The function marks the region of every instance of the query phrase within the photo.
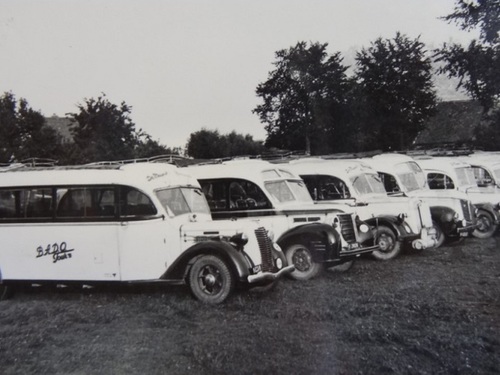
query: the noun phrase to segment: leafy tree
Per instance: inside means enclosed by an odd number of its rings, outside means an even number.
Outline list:
[[[84,103],[78,105],[79,112],[67,114],[74,120],[76,124],[72,129],[73,137],[76,146],[71,158],[72,162],[80,163],[84,163],[107,160],[121,160],[134,158],[138,140],[134,122],[130,119],[131,107],[124,102],[119,105],[111,103],[104,94],[96,99],[92,98],[84,100]]]
[[[172,149],[159,143],[159,141],[155,141],[148,133],[140,132],[137,136],[138,142],[134,154],[135,158],[147,158],[160,155],[171,154],[179,154],[180,150],[176,149]]]
[[[342,59],[338,52],[330,56],[325,52],[328,44],[312,43],[308,46],[306,42],[299,42],[293,47],[276,52],[275,68],[269,75],[267,81],[258,85],[256,91],[257,96],[263,99],[263,104],[259,105],[252,111],[260,117],[261,122],[266,124],[267,137],[266,146],[285,149],[321,152],[329,147],[326,143],[329,138],[329,130],[338,118],[339,112],[344,102],[344,96],[347,86],[346,67],[342,65]]]
[[[187,146],[187,154],[193,158],[202,159],[209,159],[247,155],[256,155],[261,154],[264,150],[263,142],[254,141],[252,135],[244,135],[238,134],[234,131],[226,135],[222,135],[216,130],[211,130],[203,129],[199,131],[191,134]]]
[[[478,0],[474,2],[461,0],[457,0],[454,13],[442,18],[449,22],[455,22],[462,30],[480,29],[479,40],[473,39],[467,48],[457,44],[444,44],[440,50],[436,50],[436,60],[445,63],[440,72],[459,79],[459,87],[463,87],[473,99],[479,100],[486,111],[494,107],[500,98],[500,0]]]
[[[453,13],[442,18],[449,22],[453,22],[459,25],[462,30],[471,30],[479,28],[481,41],[486,44],[494,45],[500,42],[500,0],[477,0],[473,1],[469,0],[456,0],[456,4]]]
[[[484,115],[480,125],[475,130],[476,146],[491,150],[500,150],[500,144],[500,0],[483,0],[471,1],[457,0],[453,13],[442,18],[447,21],[455,23],[463,30],[479,29],[479,38],[472,40],[466,48],[457,44],[444,44],[442,48],[436,51],[436,60],[445,63],[439,72],[459,79],[458,87],[463,87],[472,98],[479,101],[484,109]]]
[[[3,95],[0,99],[0,162],[7,162],[19,161],[30,158],[45,158],[60,159],[64,153],[61,143],[61,138],[55,130],[46,125],[44,116],[41,113],[30,108],[28,102],[22,98],[17,102],[14,95],[9,92]]]
[[[424,121],[434,113],[436,105],[436,96],[432,81],[432,70],[431,61],[426,55],[424,44],[417,39],[412,40],[398,32],[393,40],[379,38],[366,49],[362,49],[356,56],[356,76],[360,86],[356,100],[364,104],[365,108],[360,114],[361,133],[372,134],[370,141],[375,141],[371,148],[381,148],[387,150],[396,148],[401,149],[407,148],[418,133],[424,126]]]

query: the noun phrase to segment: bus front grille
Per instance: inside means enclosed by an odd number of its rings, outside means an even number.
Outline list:
[[[273,270],[273,262],[272,249],[273,245],[271,240],[269,238],[266,229],[261,227],[257,229],[256,228],[255,233],[258,243],[261,255],[262,262],[261,266],[263,272],[269,272]]]
[[[338,214],[337,216],[339,220],[341,232],[342,236],[347,243],[355,243],[356,241],[356,236],[354,228],[353,219],[351,214]]]

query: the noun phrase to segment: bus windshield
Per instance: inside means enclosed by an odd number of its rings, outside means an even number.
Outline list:
[[[276,199],[281,203],[288,202],[295,202],[293,201],[302,202],[313,203],[313,202],[308,190],[303,181],[284,180],[280,181],[265,182],[265,186],[266,190]]]
[[[177,188],[159,190],[155,193],[167,211],[169,215],[174,216],[183,215],[181,214],[197,213],[210,214],[210,210],[207,202],[200,188],[177,187]]]
[[[359,195],[374,194],[381,194],[386,195],[386,191],[384,185],[382,181],[378,175],[370,174],[361,174],[350,178],[354,188]]]
[[[426,179],[425,175],[422,170],[417,163],[413,162],[404,162],[406,163],[401,163],[396,166],[397,175],[402,184],[404,185],[407,191],[412,191],[424,188],[426,183]]]
[[[460,186],[469,185],[476,185],[476,181],[475,178],[474,173],[471,167],[461,167],[459,168],[455,168],[455,169],[457,176],[458,181],[457,181]]]

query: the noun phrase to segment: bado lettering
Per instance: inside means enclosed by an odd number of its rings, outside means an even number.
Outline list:
[[[68,259],[72,257],[71,253],[75,249],[68,249],[66,242],[61,242],[59,245],[58,243],[48,244],[46,247],[38,246],[36,250],[36,258],[48,256],[52,256],[53,260],[53,264],[61,260]]]

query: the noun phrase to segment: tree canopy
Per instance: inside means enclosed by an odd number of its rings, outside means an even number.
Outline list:
[[[261,142],[253,140],[253,136],[239,134],[234,131],[226,135],[222,135],[216,130],[211,130],[204,129],[190,134],[187,146],[187,154],[191,157],[198,159],[212,159],[235,156],[250,155],[259,155],[264,151],[264,147]]]
[[[5,163],[19,161],[30,158],[47,158],[58,159],[64,155],[64,150],[61,144],[61,138],[55,130],[46,125],[44,116],[38,111],[31,109],[26,99],[21,98],[17,102],[13,93],[7,92],[0,97],[0,161]]]
[[[436,97],[432,81],[432,66],[423,44],[418,39],[412,40],[398,32],[394,39],[378,39],[369,46],[356,54],[356,70],[353,77],[348,77],[346,73],[348,67],[343,65],[340,53],[327,54],[327,44],[300,42],[288,49],[281,50],[276,53],[275,69],[270,72],[268,80],[258,85],[255,93],[264,101],[253,110],[265,125],[267,133],[266,146],[292,150],[302,150],[314,154],[368,150],[378,148],[387,149],[406,148],[423,127],[425,120],[435,111]]]
[[[344,103],[344,97],[348,86],[346,74],[347,67],[343,65],[339,52],[329,56],[326,50],[328,44],[299,42],[293,47],[276,52],[275,70],[271,71],[267,80],[257,86],[256,94],[264,101],[253,110],[265,125],[268,135],[265,146],[273,147],[305,150],[309,152],[313,149],[321,148],[321,142],[326,141],[329,126],[336,121],[336,114],[335,110],[339,104]]]
[[[464,88],[471,98],[479,101],[484,109],[484,115],[482,123],[475,130],[475,146],[491,150],[500,150],[500,136],[500,0],[480,0],[474,1],[456,0],[454,12],[442,18],[446,21],[456,23],[462,30],[479,30],[479,38],[471,41],[467,48],[455,43],[443,45],[441,49],[435,51],[436,61],[444,63],[439,72],[459,79],[458,86]]]
[[[425,120],[434,113],[437,99],[432,80],[432,66],[430,58],[426,56],[425,46],[418,38],[413,40],[397,32],[395,39],[385,39],[379,38],[367,48],[363,48],[356,56],[357,69],[356,74],[359,89],[357,101],[363,103],[364,107],[358,110],[362,127],[361,132],[371,133],[378,147],[386,150],[393,149],[404,149],[408,147],[416,136],[423,128]]]
[[[457,0],[454,13],[442,18],[449,22],[454,22],[463,30],[479,29],[479,40],[473,39],[467,48],[455,43],[444,44],[442,48],[436,51],[436,60],[445,63],[440,72],[459,79],[459,87],[463,87],[473,99],[479,100],[486,111],[496,106],[500,98],[500,0],[479,0],[475,2]]]

